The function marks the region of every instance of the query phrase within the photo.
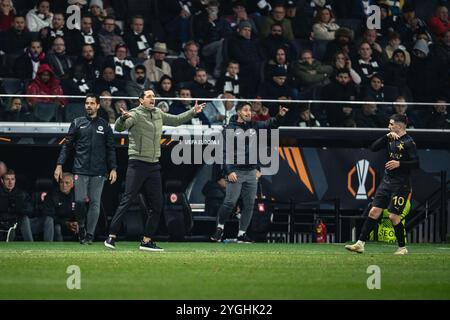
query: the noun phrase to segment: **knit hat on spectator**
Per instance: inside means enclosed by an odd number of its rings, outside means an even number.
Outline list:
[[[290,0],[286,1],[286,5],[285,3],[286,8],[294,8],[298,5],[296,5],[296,1]]]
[[[68,4],[71,5],[77,4],[78,3],[84,5],[85,5],[87,4],[87,0],[68,0]]]
[[[428,45],[426,41],[422,39],[418,39],[420,40],[417,40],[414,46],[413,50],[418,50],[422,52],[427,56],[429,53],[429,49]]]
[[[241,30],[244,28],[248,28],[252,29],[251,23],[249,21],[245,20],[244,20],[240,22],[238,26],[238,29]]]
[[[151,51],[154,52],[159,53],[163,53],[168,54],[167,47],[166,43],[158,42],[156,42],[153,47]]]
[[[242,0],[236,0],[232,2],[232,6],[233,8],[239,6],[241,6],[245,8],[245,2]]]
[[[343,27],[337,29],[335,33],[335,39],[339,39],[339,37],[345,37],[349,39],[351,41],[353,41],[354,37],[354,33],[351,29]]]
[[[415,6],[413,2],[409,1],[410,2],[406,2],[402,8],[402,12],[404,13],[411,12],[415,11]]]
[[[401,49],[395,49],[393,52],[392,56],[394,56],[398,53],[401,53],[406,57],[405,51]]]
[[[90,7],[95,6],[99,7],[102,11],[103,9],[103,1],[101,0],[91,0],[90,3]]]

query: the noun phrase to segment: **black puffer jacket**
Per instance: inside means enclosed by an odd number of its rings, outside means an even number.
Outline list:
[[[224,163],[223,170],[226,176],[235,171],[236,170],[251,170],[259,168],[258,163],[251,163],[255,161],[250,161],[250,151],[256,151],[258,155],[258,146],[260,137],[257,130],[262,129],[277,128],[281,123],[282,117],[278,116],[265,121],[254,121],[242,123],[237,121],[237,115],[233,115],[230,119],[228,126],[223,131],[224,138],[223,149],[223,159]],[[233,145],[234,147],[234,152],[232,161],[227,161],[227,138],[233,137],[234,141]],[[241,164],[237,164],[240,158],[245,158],[245,163]],[[254,139],[257,135],[259,139]],[[244,130],[241,133],[239,129]],[[245,140],[242,139],[245,134]]]
[[[117,168],[113,134],[112,130],[108,123],[102,118],[97,117],[93,119],[89,117],[85,116],[74,119],[71,124],[66,139],[59,156],[57,164],[62,166],[70,156],[74,155],[74,160],[73,173],[92,176],[105,176],[111,170]]]

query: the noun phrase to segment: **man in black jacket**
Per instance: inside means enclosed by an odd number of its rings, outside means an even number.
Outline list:
[[[46,223],[43,225],[42,220],[38,218],[29,218],[32,214],[32,207],[30,198],[28,194],[16,186],[16,178],[14,170],[8,170],[1,178],[2,182],[0,185],[0,225],[7,228],[12,226],[14,223],[19,222],[22,235],[25,241],[33,241],[32,228],[35,232],[44,231],[44,239],[50,242],[49,236],[53,237],[53,229],[49,230],[48,226],[53,227],[53,224]]]
[[[281,119],[287,113],[288,109],[280,106],[279,112],[276,118],[272,118],[267,121],[251,121],[252,113],[252,107],[250,103],[245,102],[237,105],[236,108],[237,115],[232,117],[229,124],[224,131],[224,136],[229,137],[230,133],[233,132],[234,145],[233,159],[227,159],[227,149],[228,143],[224,142],[224,173],[227,180],[226,193],[225,199],[218,212],[218,222],[215,234],[210,237],[211,241],[218,242],[222,241],[223,232],[226,219],[230,216],[239,198],[242,197],[243,207],[239,224],[239,230],[237,240],[240,243],[251,243],[252,241],[246,234],[247,229],[251,221],[257,189],[257,163],[252,163],[250,155],[256,146],[256,142],[255,135],[259,129],[277,128]],[[244,137],[244,145],[242,145],[242,138],[238,138],[239,135]],[[240,164],[244,158],[244,163]],[[245,136],[249,135],[248,140]]]
[[[73,189],[74,185],[74,179],[72,174],[66,172],[62,173],[62,177],[59,182],[59,189],[52,192],[46,196],[41,208],[42,215],[46,217],[52,217],[54,221],[54,229],[56,241],[63,241],[63,234],[79,234],[79,225],[76,219],[75,210],[75,198]]]
[[[100,100],[98,96],[89,93],[86,97],[85,107],[87,115],[73,120],[58,159],[54,175],[57,182],[62,178],[62,167],[66,162],[70,156],[74,155],[74,165],[73,170],[75,182],[75,199],[77,218],[80,225],[79,239],[81,244],[92,244],[95,230],[100,212],[100,203],[103,186],[106,174],[109,172],[109,179],[112,185],[116,180],[117,176],[116,169],[116,157],[112,129],[104,119],[97,116],[100,105]],[[86,206],[89,202],[89,210],[86,215]]]

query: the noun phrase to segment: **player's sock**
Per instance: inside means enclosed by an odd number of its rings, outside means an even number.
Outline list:
[[[370,217],[367,217],[367,218],[363,225],[360,236],[359,235],[359,240],[364,241],[366,241],[371,231],[373,230],[377,223],[377,220]]]
[[[395,226],[394,227],[395,234],[398,242],[398,245],[400,248],[405,247],[405,237],[404,226],[401,222]]]
[[[223,230],[224,228],[224,224],[219,224],[218,223],[217,228],[219,228]]]
[[[246,232],[245,231],[239,230],[238,234],[238,238],[239,237],[243,236]]]

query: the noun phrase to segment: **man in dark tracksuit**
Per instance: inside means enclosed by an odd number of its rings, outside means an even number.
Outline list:
[[[256,151],[250,145],[257,142],[251,136],[245,140],[244,145],[238,145],[239,141],[238,135],[256,135],[259,129],[277,128],[282,117],[284,117],[288,109],[281,107],[276,118],[272,118],[267,121],[251,121],[252,112],[250,103],[245,102],[237,105],[236,110],[237,114],[230,119],[229,125],[225,128],[224,132],[225,138],[233,132],[234,144],[234,159],[227,159],[227,143],[224,143],[224,173],[228,180],[225,199],[221,207],[218,212],[218,222],[215,234],[210,237],[211,241],[222,242],[223,231],[225,222],[232,212],[239,198],[242,197],[243,207],[239,224],[239,230],[237,239],[239,243],[252,243],[246,232],[252,217],[257,189],[257,177],[256,175],[257,163],[251,163],[250,159],[250,151]],[[239,158],[245,159],[244,163],[240,164]]]
[[[69,157],[74,156],[74,164],[73,169],[75,185],[75,196],[76,210],[80,227],[79,238],[81,244],[92,244],[94,238],[94,234],[100,213],[100,202],[105,178],[109,170],[109,179],[112,185],[117,179],[116,167],[117,169],[113,132],[107,121],[97,115],[100,105],[100,100],[98,96],[91,94],[87,94],[85,104],[86,116],[74,119],[71,124],[63,146],[60,153],[54,175],[57,182],[62,178],[62,167]],[[89,210],[87,213],[86,206],[89,203]]]
[[[159,159],[161,153],[160,144],[163,125],[176,126],[180,125],[191,119],[203,110],[205,103],[200,105],[196,103],[193,108],[177,116],[168,114],[155,107],[155,94],[153,90],[145,90],[140,97],[140,105],[128,112],[121,109],[122,115],[116,120],[115,130],[119,132],[128,130],[129,138],[128,154],[129,158],[126,179],[125,191],[110,225],[110,234],[104,244],[107,248],[115,249],[115,241],[120,229],[123,218],[134,199],[142,187],[151,209],[151,213],[148,217],[139,249],[146,251],[163,251],[163,249],[157,246],[153,240],[153,236],[157,229],[162,210],[163,200]]]
[[[374,142],[370,148],[373,151],[378,151],[386,147],[389,161],[385,165],[385,174],[381,183],[378,188],[374,198],[370,212],[364,224],[358,241],[352,245],[346,245],[345,248],[350,251],[360,253],[364,253],[364,245],[370,233],[374,228],[377,222],[384,209],[388,209],[390,219],[394,228],[399,247],[395,253],[397,255],[404,255],[408,253],[405,244],[405,230],[400,218],[403,212],[411,192],[411,182],[410,180],[411,170],[419,166],[419,160],[417,155],[416,146],[412,138],[406,132],[407,118],[405,115],[395,114],[390,117],[389,127],[390,132]]]
[[[52,217],[54,222],[54,232],[56,241],[63,241],[63,234],[69,233],[73,235],[79,233],[79,224],[78,224],[75,212],[75,196],[73,188],[74,186],[74,179],[72,174],[64,172],[59,182],[59,188],[47,194],[41,208],[42,215],[45,217]]]

